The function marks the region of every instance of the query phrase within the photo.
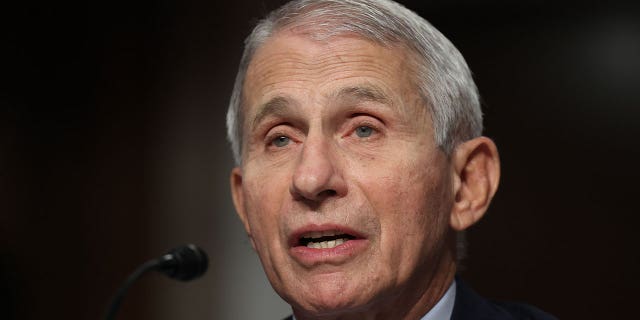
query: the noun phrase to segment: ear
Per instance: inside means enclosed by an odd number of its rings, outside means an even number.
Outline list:
[[[486,137],[478,137],[460,144],[454,151],[452,155],[452,160],[454,179],[454,202],[450,218],[450,226],[457,231],[462,231],[479,221],[485,213],[498,186],[500,174],[500,164],[497,148],[493,141]]]
[[[250,240],[252,246],[255,251],[255,245],[251,231],[250,224],[248,223],[248,219],[244,204],[244,191],[243,186],[242,171],[240,167],[236,167],[231,170],[230,180],[231,190],[233,202],[237,213],[241,221]]]

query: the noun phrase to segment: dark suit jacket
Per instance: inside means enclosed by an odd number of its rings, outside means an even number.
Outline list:
[[[546,313],[535,307],[521,303],[509,302],[499,302],[487,300],[480,296],[470,288],[458,277],[456,277],[456,295],[451,320],[556,320],[558,319]]]
[[[456,277],[456,293],[454,306],[451,318],[451,320],[556,320],[558,319],[546,313],[535,307],[521,303],[507,302],[497,302],[488,300],[483,298],[465,284],[460,278]],[[291,315],[283,320],[292,320]]]

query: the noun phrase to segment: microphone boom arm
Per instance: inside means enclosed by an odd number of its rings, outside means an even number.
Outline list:
[[[128,277],[121,287],[119,288],[111,302],[104,320],[114,320],[117,312],[127,291],[131,285],[145,273],[158,267],[161,263],[161,259],[154,259],[145,263],[128,276]]]
[[[188,281],[196,278],[202,275],[206,272],[208,265],[208,258],[205,252],[198,247],[192,244],[188,244],[174,249],[159,258],[148,261],[136,269],[126,280],[116,293],[110,304],[104,319],[107,320],[114,320],[117,312],[129,287],[144,274],[152,269],[163,273],[169,277],[183,281]]]

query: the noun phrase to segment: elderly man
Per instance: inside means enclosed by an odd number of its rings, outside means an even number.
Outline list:
[[[229,135],[238,166],[231,173],[231,186],[235,207],[272,286],[292,307],[295,319],[553,319],[537,309],[522,304],[492,303],[478,296],[456,278],[457,235],[483,217],[498,186],[500,168],[497,148],[491,140],[482,136],[482,118],[476,87],[463,57],[451,43],[425,20],[398,4],[387,0],[304,0],[288,3],[262,20],[248,37],[227,116]]]

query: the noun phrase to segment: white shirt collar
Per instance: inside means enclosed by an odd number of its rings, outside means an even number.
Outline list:
[[[426,315],[421,318],[421,320],[446,320],[450,319],[452,314],[455,301],[456,291],[456,281],[454,280],[446,292],[440,300],[436,304]]]
[[[454,280],[443,296],[430,311],[421,318],[421,320],[449,320],[452,314],[455,301],[456,291],[456,281]],[[295,315],[291,319],[296,320]]]

